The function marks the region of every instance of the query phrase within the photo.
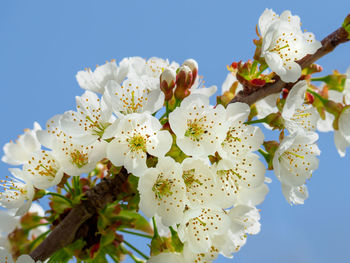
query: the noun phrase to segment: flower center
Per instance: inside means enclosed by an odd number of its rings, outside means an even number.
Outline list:
[[[198,141],[203,138],[202,137],[203,134],[207,133],[200,121],[201,120],[194,119],[196,120],[188,120],[187,123],[187,127],[188,127],[185,133],[185,136],[190,138],[193,140]]]
[[[70,153],[72,165],[73,163],[76,167],[81,168],[87,164],[88,162],[88,158],[87,153],[84,153],[76,149]]]
[[[86,120],[90,123],[87,128],[86,125],[85,128],[86,131],[88,127],[90,129],[91,129],[93,135],[96,135],[100,137],[100,139],[103,135],[106,128],[112,124],[108,123],[105,123],[99,122],[99,118],[98,118],[94,121],[92,120],[90,116],[86,116]]]
[[[146,139],[142,136],[143,135],[137,134],[130,138],[128,142],[129,142],[129,148],[130,148],[132,152],[146,152]]]
[[[227,133],[226,138],[224,142],[221,144],[224,145],[226,141],[226,143],[232,143],[237,141],[241,142],[241,139],[239,137],[235,136],[234,135],[235,132],[237,134],[236,130],[233,128],[234,129],[230,129]]]
[[[171,190],[171,188],[173,181],[170,179],[164,179],[160,174],[152,188],[153,193],[154,191],[155,197],[155,198],[161,200],[164,196],[168,196],[173,194]]]
[[[196,184],[200,185],[204,184],[199,181],[201,180],[196,179],[195,176],[195,169],[191,169],[191,170],[184,171],[182,177],[185,183],[186,187],[190,188],[193,184]]]
[[[47,152],[43,150],[41,153],[41,155],[37,156],[36,157],[32,156],[31,160],[27,161],[30,166],[26,170],[34,176],[38,175],[42,176],[55,178],[58,169],[57,168],[58,166],[56,162]]]
[[[289,155],[291,155],[298,158],[304,159],[305,157],[296,153],[292,151],[288,151],[284,152],[284,155],[286,155],[288,159],[292,159],[294,158]]]

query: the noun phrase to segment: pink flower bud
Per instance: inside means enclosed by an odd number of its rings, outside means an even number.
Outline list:
[[[187,59],[183,64],[183,65],[187,66],[191,69],[192,73],[192,80],[191,87],[195,81],[198,74],[198,63],[193,59]]]
[[[175,87],[176,75],[175,71],[171,69],[165,69],[161,75],[160,76],[160,89],[164,92],[165,96],[165,100],[168,101],[172,98],[173,94],[173,88]]]
[[[189,89],[191,88],[193,77],[191,69],[187,66],[186,65],[182,65],[178,70],[178,72],[176,78],[176,84],[177,86],[175,90],[175,98],[183,100],[181,99],[183,99],[189,95],[190,93]]]

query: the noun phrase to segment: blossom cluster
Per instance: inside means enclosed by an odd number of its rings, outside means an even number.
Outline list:
[[[222,95],[215,106],[210,105],[210,98],[216,91],[216,86],[205,88],[198,73],[198,63],[192,59],[186,60],[182,65],[155,57],[147,60],[139,57],[126,58],[117,63],[111,60],[93,70],[89,69],[77,73],[76,78],[84,93],[76,98],[76,109],[54,116],[48,120],[43,130],[38,123],[34,123],[34,128],[26,130],[16,141],[7,143],[4,147],[3,161],[17,167],[9,169],[12,175],[1,182],[0,205],[8,209],[15,209],[17,217],[28,212],[36,193],[64,183],[67,177],[78,177],[91,172],[102,161],[107,160],[115,167],[124,167],[128,173],[138,178],[139,208],[144,215],[154,220],[155,239],[159,233],[165,237],[177,235],[182,248],[167,247],[160,249],[151,246],[151,258],[146,262],[211,262],[221,255],[229,258],[246,243],[247,236],[260,232],[260,213],[256,207],[264,201],[270,179],[265,177],[266,167],[258,154],[266,161],[269,169],[273,169],[282,186],[282,191],[287,201],[292,204],[302,204],[308,196],[306,183],[318,166],[319,149],[316,143],[318,139],[317,131],[328,131],[334,129],[336,145],[341,156],[345,156],[345,148],[350,145],[350,111],[347,105],[350,100],[350,72],[348,71],[343,89],[335,91],[326,86],[327,96],[322,98],[323,93],[306,78],[300,78],[305,75],[297,61],[309,54],[314,54],[321,45],[312,33],[300,31],[300,18],[286,11],[279,16],[267,9],[259,19],[260,39],[257,43],[257,52],[262,70],[253,76],[244,73],[247,67],[251,67],[250,73],[256,69],[256,64],[232,65],[222,88]],[[296,82],[291,89],[266,97],[251,107],[244,103],[223,103],[246,88],[243,81],[236,81],[245,77],[252,84],[270,81],[276,74],[285,82]],[[266,128],[280,131],[279,141],[264,141],[263,129],[253,123],[263,123]],[[267,66],[272,70],[272,75],[262,75]],[[318,99],[322,104],[313,103]]]

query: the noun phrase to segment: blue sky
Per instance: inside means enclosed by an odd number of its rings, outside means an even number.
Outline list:
[[[145,57],[157,56],[180,62],[191,57],[198,61],[200,74],[204,76],[207,85],[221,85],[227,73],[226,66],[232,62],[251,58],[254,50],[252,40],[255,36],[254,29],[260,15],[267,6],[279,13],[287,9],[300,16],[304,28],[314,33],[319,40],[336,29],[350,10],[349,1],[241,1],[197,1],[193,0],[171,1],[89,1],[85,0],[62,1],[0,1],[0,88],[1,92],[0,115],[1,122],[0,145],[16,138],[26,128],[31,128],[34,120],[43,125],[52,116],[75,107],[74,96],[83,94],[75,79],[76,72],[86,67],[92,67],[111,59],[119,61],[124,57],[135,55]],[[221,258],[216,262],[322,263],[335,262],[344,263],[350,260],[349,240],[350,234],[350,190],[349,155],[342,159],[336,154],[332,134],[321,134],[319,145],[322,151],[320,166],[308,184],[310,196],[305,205],[292,207],[285,202],[277,179],[270,175],[273,180],[269,194],[261,207],[262,230],[259,235],[250,237],[245,247],[232,260]],[[350,64],[350,43],[337,48],[335,52],[320,60],[326,75],[336,68],[343,73]],[[0,177],[7,175],[7,165],[0,163]],[[143,243],[135,240],[134,245]]]

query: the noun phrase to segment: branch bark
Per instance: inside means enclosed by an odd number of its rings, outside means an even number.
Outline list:
[[[37,248],[29,254],[35,261],[39,260],[43,262],[57,251],[75,241],[77,236],[78,231],[87,221],[108,204],[116,200],[118,194],[121,193],[123,184],[128,180],[128,172],[123,168],[120,173],[111,178],[104,178],[101,182],[91,189],[86,192],[86,198],[80,204],[73,208],[63,220]]]
[[[310,65],[316,61],[332,51],[340,44],[349,41],[347,32],[342,26],[335,31],[326,37],[321,41],[322,45],[313,55],[307,55],[303,58],[297,62],[301,67],[302,69]],[[260,100],[272,94],[276,93],[280,93],[284,87],[292,85],[290,83],[286,83],[281,80],[278,76],[276,76],[273,83],[269,83],[262,87],[249,93],[247,90],[240,91],[229,103],[240,102],[247,103],[249,106]]]

